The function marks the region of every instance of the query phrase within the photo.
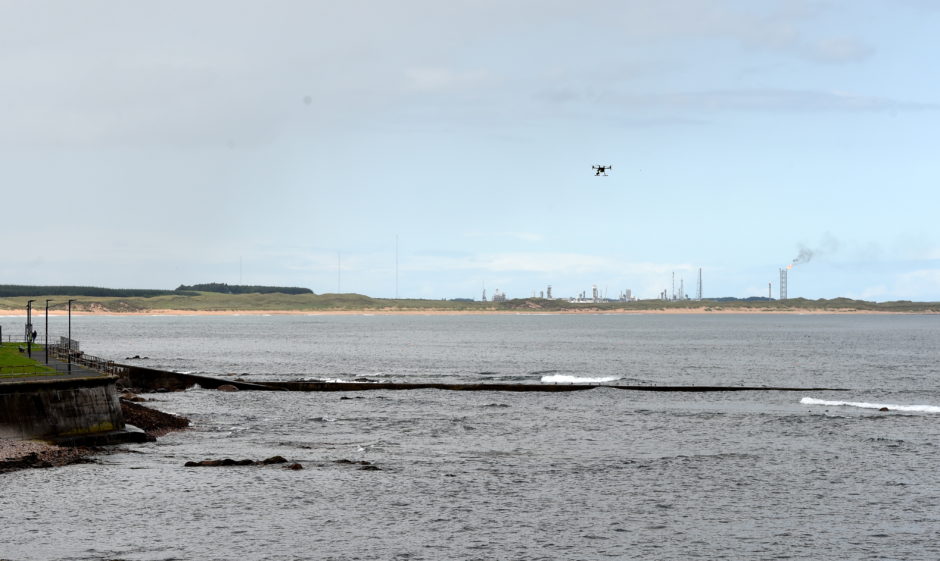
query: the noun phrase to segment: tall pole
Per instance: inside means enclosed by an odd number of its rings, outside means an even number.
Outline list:
[[[48,364],[48,350],[49,346],[48,341],[48,319],[49,303],[51,300],[46,299],[45,316],[45,363]]]
[[[399,270],[398,247],[398,236],[396,233],[395,240],[395,298],[398,299],[399,297]]]
[[[68,361],[68,370],[70,374],[72,369],[71,364],[71,345],[72,341],[71,334],[71,313],[72,303],[76,300],[70,299],[68,302],[68,347],[67,351]]]
[[[27,350],[28,357],[32,358],[31,357],[32,330],[31,315],[31,304],[36,300],[28,300],[27,305],[27,321],[26,328]]]

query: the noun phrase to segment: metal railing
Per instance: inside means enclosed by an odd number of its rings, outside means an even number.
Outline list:
[[[61,362],[71,363],[85,368],[108,374],[119,376],[123,375],[127,373],[127,368],[116,364],[114,361],[105,359],[87,354],[81,351],[72,350],[70,354],[68,347],[58,344],[53,344],[48,347],[49,356]]]

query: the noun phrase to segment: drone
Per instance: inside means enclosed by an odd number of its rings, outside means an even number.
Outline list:
[[[596,170],[595,176],[599,176],[602,175],[607,176],[606,170],[612,169],[612,165],[593,165],[592,169]]]

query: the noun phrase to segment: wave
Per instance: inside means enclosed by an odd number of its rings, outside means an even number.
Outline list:
[[[926,405],[911,405],[889,404],[860,402],[830,401],[818,399],[809,397],[804,397],[800,400],[800,404],[813,405],[838,406],[846,406],[870,409],[881,409],[886,408],[891,411],[917,412],[936,413],[940,413],[940,406]]]
[[[556,374],[554,375],[542,376],[540,380],[543,383],[578,383],[597,384],[611,382],[622,379],[616,376],[590,378],[573,376],[569,375]]]

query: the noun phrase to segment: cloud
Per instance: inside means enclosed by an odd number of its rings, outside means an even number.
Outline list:
[[[940,287],[940,269],[922,269],[900,274],[896,277],[895,285],[891,293],[907,295],[904,299],[936,301],[940,300],[940,293],[938,293],[938,287]]]
[[[940,105],[899,100],[874,96],[869,96],[840,91],[796,90],[786,89],[730,89],[707,91],[667,92],[639,94],[633,93],[608,93],[604,99],[610,106],[624,110],[645,110],[652,109],[701,113],[732,112],[755,112],[778,113],[782,111],[797,113],[836,112],[887,112],[937,110]],[[538,94],[536,98],[555,103],[566,103],[583,99],[571,91],[557,93],[545,92]]]
[[[874,48],[855,38],[847,37],[832,37],[806,43],[802,48],[807,58],[829,63],[842,63],[863,61],[874,54]]]
[[[692,265],[680,264],[666,264],[643,262],[629,262],[606,256],[570,253],[555,253],[512,252],[504,253],[478,254],[462,258],[420,256],[416,258],[410,258],[402,263],[402,267],[412,271],[473,270],[496,272],[520,272],[554,274],[578,274],[595,273],[599,275],[624,275],[667,274],[671,271],[693,270]]]
[[[469,238],[505,238],[534,243],[544,241],[545,237],[542,234],[530,232],[490,232],[486,233],[482,232],[472,232],[465,235]]]
[[[491,78],[491,74],[485,70],[468,70],[462,71],[444,67],[421,67],[407,69],[405,73],[407,89],[423,92],[444,92],[478,87],[486,84]]]

